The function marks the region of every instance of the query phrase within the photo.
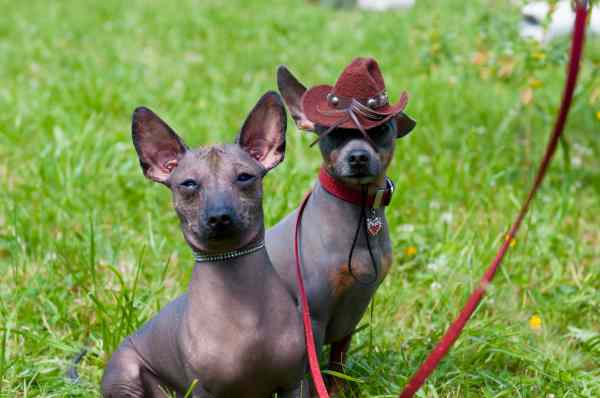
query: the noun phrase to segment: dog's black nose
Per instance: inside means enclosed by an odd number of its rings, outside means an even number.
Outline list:
[[[210,216],[208,219],[208,223],[211,227],[215,227],[219,225],[219,224],[226,225],[230,223],[231,222],[231,218],[228,214],[224,214],[222,215]]]
[[[354,168],[364,167],[368,165],[370,158],[369,153],[365,150],[359,149],[355,149],[350,152],[347,156],[347,161],[350,166]]]
[[[206,219],[207,224],[210,228],[215,229],[220,229],[229,227],[233,222],[234,217],[231,209],[221,207],[207,212]]]

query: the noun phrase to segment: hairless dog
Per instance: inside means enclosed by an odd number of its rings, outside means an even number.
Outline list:
[[[190,150],[166,123],[147,108],[137,108],[133,115],[133,139],[144,174],[151,180],[162,183],[171,189],[175,211],[179,217],[184,238],[195,253],[196,262],[188,291],[169,304],[139,330],[125,339],[109,361],[102,380],[103,397],[167,397],[166,390],[180,398],[190,390],[193,397],[229,398],[234,397],[271,397],[276,393],[281,397],[309,397],[309,388],[302,380],[305,368],[305,345],[300,314],[294,294],[275,271],[264,247],[264,231],[262,201],[262,177],[283,160],[285,147],[286,112],[278,93],[269,92],[262,97],[247,118],[235,144],[217,145]]]
[[[406,103],[406,96],[395,106],[388,105],[382,79],[375,60],[358,58],[347,68],[334,86],[317,86],[309,91],[282,65],[278,71],[278,86],[292,116],[299,128],[317,133],[323,163],[320,174],[305,208],[302,220],[300,236],[302,272],[307,293],[317,348],[331,343],[330,370],[341,371],[353,332],[364,313],[374,293],[386,275],[392,262],[392,251],[384,209],[391,197],[393,185],[385,175],[394,153],[395,139],[409,133],[416,124],[402,111]],[[296,288],[295,263],[293,253],[293,239],[298,210],[295,210],[267,232],[267,249],[276,269],[291,288]],[[329,379],[329,387],[333,392],[341,387],[339,380]]]

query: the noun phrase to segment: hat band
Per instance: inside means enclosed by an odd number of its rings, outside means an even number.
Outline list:
[[[334,108],[347,108],[355,101],[371,109],[375,109],[383,107],[389,104],[387,93],[386,93],[385,89],[372,96],[366,98],[362,98],[341,96],[336,94],[332,90],[327,96],[327,100],[330,106]]]
[[[346,113],[346,114],[350,111],[363,117],[369,120],[375,121],[379,121],[384,119],[390,115],[387,113],[380,113],[365,105],[361,102],[351,97],[344,107],[340,106],[336,109],[322,110],[318,104],[316,110],[320,113],[326,116],[334,116]]]

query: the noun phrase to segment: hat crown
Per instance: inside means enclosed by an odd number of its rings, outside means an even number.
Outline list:
[[[377,95],[385,91],[385,86],[382,74],[376,61],[372,58],[355,58],[344,70],[337,80],[333,89],[333,93],[337,96],[347,97],[361,99],[366,99]]]
[[[337,80],[334,86],[323,84],[311,87],[304,92],[301,99],[301,108],[307,119],[314,124],[334,128],[367,130],[385,123],[392,118],[398,118],[406,106],[408,99],[407,93],[403,92],[396,103],[390,104],[382,74],[376,61],[372,58],[355,58],[343,71]]]

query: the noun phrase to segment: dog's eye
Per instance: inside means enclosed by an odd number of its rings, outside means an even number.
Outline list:
[[[242,182],[246,182],[251,180],[255,178],[253,175],[246,173],[242,173],[237,176],[237,181]]]
[[[393,129],[393,125],[389,123],[380,126],[372,130],[369,135],[372,138],[379,141],[384,141],[388,139],[389,135]]]
[[[189,189],[194,189],[198,187],[198,183],[194,180],[192,179],[188,179],[184,181],[179,185]]]
[[[385,136],[389,131],[391,127],[390,125],[386,123],[374,131],[375,134],[373,135],[380,136]]]

